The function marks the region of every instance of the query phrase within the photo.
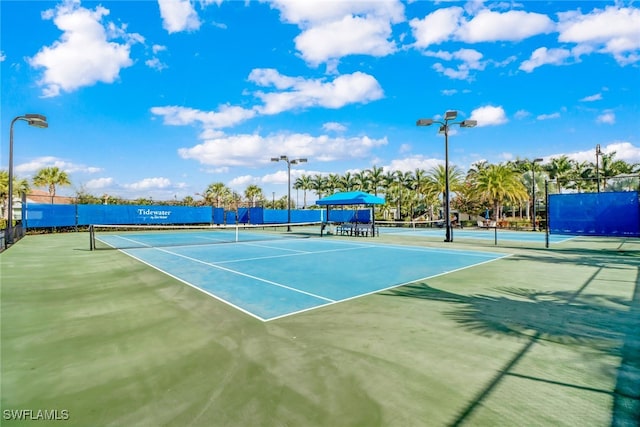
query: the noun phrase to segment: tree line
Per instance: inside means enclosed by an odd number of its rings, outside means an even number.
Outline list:
[[[155,201],[150,198],[141,198],[130,200],[108,195],[96,196],[83,191],[77,191],[75,198],[78,204],[114,204],[208,206],[221,207],[232,210],[241,207],[263,206],[269,208],[286,209],[288,202],[290,207],[314,208],[307,202],[310,193],[319,198],[341,191],[363,191],[377,195],[384,195],[386,203],[378,213],[387,219],[436,219],[440,217],[446,188],[445,166],[439,165],[428,170],[418,169],[411,171],[389,170],[376,166],[355,173],[302,175],[295,179],[293,187],[297,195],[288,201],[286,196],[275,199],[274,193],[270,199],[259,186],[253,184],[246,187],[242,194],[233,190],[221,182],[213,182],[201,193],[181,199]],[[454,165],[449,165],[449,181],[451,208],[474,216],[489,211],[494,219],[500,218],[508,211],[514,216],[529,218],[534,198],[533,193],[535,187],[535,201],[540,201],[544,198],[545,181],[550,181],[551,191],[593,192],[597,191],[638,190],[638,176],[640,165],[615,159],[615,152],[600,155],[600,162],[579,162],[564,156],[552,158],[546,163],[523,159],[494,164],[483,161],[474,163],[466,173]],[[31,181],[35,187],[47,187],[53,203],[57,187],[71,185],[68,175],[56,167],[40,169]],[[0,198],[5,201],[8,195],[8,173],[0,170]],[[14,182],[14,194],[28,193],[30,189],[29,181],[17,178]],[[298,199],[302,192],[302,204]]]

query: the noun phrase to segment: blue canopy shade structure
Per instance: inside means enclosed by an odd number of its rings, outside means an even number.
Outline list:
[[[386,199],[361,191],[354,191],[352,192],[340,192],[317,200],[316,204],[321,206],[340,205],[371,205],[384,204]]]

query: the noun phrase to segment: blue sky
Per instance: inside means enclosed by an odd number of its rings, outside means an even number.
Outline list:
[[[250,184],[260,185],[267,197],[286,195],[287,164],[270,162],[270,157],[308,158],[308,163],[292,167],[292,176],[352,172],[378,166],[390,170],[414,171],[444,163],[444,138],[436,127],[415,127],[417,118],[441,119],[446,110],[458,110],[458,119],[478,120],[476,129],[452,128],[449,138],[449,161],[465,170],[480,159],[495,163],[508,160],[565,155],[580,161],[595,161],[595,145],[629,162],[640,162],[640,8],[632,2],[564,1],[501,2],[345,1],[276,0],[272,1],[181,0],[80,2],[10,1],[0,1],[1,26],[0,53],[2,168],[7,169],[9,126],[12,118],[26,113],[46,114],[50,127],[42,131],[17,122],[14,129],[14,164],[16,176],[30,179],[39,168],[57,166],[69,173],[73,187],[58,189],[58,194],[72,195],[79,189],[98,196],[109,194],[127,198],[148,197],[162,201],[202,193],[210,183],[221,181],[240,193]]]

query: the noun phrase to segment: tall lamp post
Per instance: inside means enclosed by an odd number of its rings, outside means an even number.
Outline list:
[[[288,185],[287,208],[287,232],[291,231],[291,177],[291,164],[307,163],[307,158],[289,159],[287,155],[283,155],[278,158],[276,157],[271,158],[272,162],[284,161],[287,163],[288,179]]]
[[[461,128],[471,128],[477,125],[477,120],[465,120],[457,122],[452,121],[457,118],[457,111],[446,111],[443,121],[434,120],[430,118],[417,120],[416,125],[419,126],[429,126],[435,123],[440,124],[439,133],[444,133],[445,137],[445,198],[444,202],[445,214],[445,223],[446,233],[445,242],[452,242],[453,240],[450,213],[450,200],[449,177],[448,144],[448,136],[450,124],[451,125],[459,124]]]
[[[24,114],[26,115],[16,117],[11,121],[10,128],[9,156],[8,183],[8,208],[6,234],[5,238],[7,244],[13,243],[13,182],[13,134],[14,124],[18,121],[26,121],[28,125],[40,128],[48,128],[48,123],[46,118],[44,115],[36,114]]]
[[[536,189],[535,184],[536,186],[535,177],[535,166],[536,162],[540,162],[544,160],[541,158],[536,158],[531,162],[532,168],[532,197],[533,201],[532,216],[532,225],[533,231],[536,231]]]
[[[597,189],[598,194],[600,191],[600,183],[599,162],[599,158],[604,153],[602,153],[600,144],[596,144],[596,153],[595,151],[596,158],[596,171]]]

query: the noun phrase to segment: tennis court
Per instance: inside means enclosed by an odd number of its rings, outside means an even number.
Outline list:
[[[477,229],[453,229],[453,234],[454,238],[465,239],[488,240],[492,241],[496,240],[501,241],[520,242],[536,244],[545,244],[545,233],[541,232],[521,231],[516,231],[497,229]],[[380,233],[395,235],[408,235],[432,238],[442,238],[445,232],[442,228],[410,228],[388,227],[381,227]],[[552,235],[549,236],[549,244],[555,244],[565,242],[573,238],[573,236],[561,235]]]
[[[113,233],[97,238],[108,245],[121,250],[128,255],[258,319],[267,321],[321,307],[502,258],[505,254],[473,251],[432,249],[407,246],[377,244],[367,240],[347,241],[316,238],[287,238],[287,234],[253,233],[241,233],[236,244],[219,244],[220,241],[234,240],[233,230],[187,232],[153,233]]]
[[[283,426],[451,426],[538,425],[569,426],[634,425],[640,413],[637,369],[640,365],[640,342],[637,332],[640,313],[640,241],[636,239],[580,237],[547,248],[530,245],[489,246],[477,239],[458,244],[382,233],[376,238],[343,236],[247,241],[229,244],[153,242],[157,247],[145,247],[130,231],[126,250],[88,250],[88,232],[27,236],[0,255],[2,352],[1,407],[14,417],[1,425],[41,425],[43,420],[32,420],[40,410],[70,418],[45,425],[102,426]],[[269,302],[290,315],[263,311],[266,303],[256,295],[270,293]],[[419,277],[426,278],[378,292],[374,291]],[[300,297],[305,291],[323,298]]]

